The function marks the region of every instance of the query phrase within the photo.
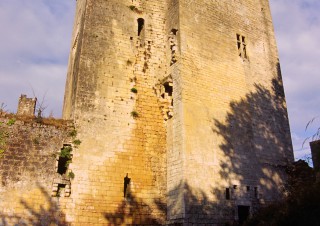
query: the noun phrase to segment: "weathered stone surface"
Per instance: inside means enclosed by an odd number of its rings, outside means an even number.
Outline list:
[[[48,120],[50,124],[36,122],[36,119],[30,118],[21,118],[21,116],[1,114],[0,121],[0,136],[1,148],[0,161],[0,217],[3,225],[14,225],[18,223],[29,225],[47,225],[65,222],[64,214],[60,211],[58,199],[50,196],[53,188],[53,181],[56,174],[57,174],[55,166],[56,162],[56,157],[64,143],[69,143],[73,139],[67,135],[72,128],[69,126],[70,122],[64,122],[52,119]]]
[[[27,98],[27,96],[25,95],[21,95],[19,99],[17,114],[20,115],[30,116],[34,116],[36,105],[37,99],[35,98]]]

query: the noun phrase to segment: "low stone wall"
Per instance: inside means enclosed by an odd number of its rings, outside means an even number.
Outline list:
[[[69,136],[72,129],[72,125],[66,121],[51,119],[42,119],[31,117],[23,117],[11,114],[10,115],[1,113],[0,118],[0,215],[3,225],[39,225],[64,224],[64,215],[60,210],[59,197],[52,197],[53,184],[57,177],[67,177],[57,173],[57,158],[63,145],[71,143],[73,138]],[[69,181],[71,179],[65,178]]]

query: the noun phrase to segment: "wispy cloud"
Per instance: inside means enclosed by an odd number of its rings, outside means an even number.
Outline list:
[[[75,1],[55,0],[56,1],[37,0],[28,1],[22,0],[2,0],[0,3],[0,27],[6,32],[2,32],[0,39],[0,80],[1,84],[0,95],[0,102],[5,102],[10,111],[16,111],[18,97],[23,93],[33,96],[32,88],[40,98],[45,94],[48,104],[48,109],[52,109],[57,117],[61,115],[61,109],[69,48],[71,40],[71,36]]]

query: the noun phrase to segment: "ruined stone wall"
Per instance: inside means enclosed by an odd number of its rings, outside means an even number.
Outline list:
[[[53,186],[55,178],[60,177],[57,172],[57,155],[65,143],[70,143],[72,139],[68,136],[68,132],[73,129],[65,122],[59,121],[51,119],[49,124],[41,122],[37,122],[32,118],[23,118],[12,115],[7,116],[1,115],[0,120],[0,178],[1,182],[0,187],[0,211],[1,225],[63,225],[66,220],[63,209],[65,204],[64,194],[61,194],[62,198],[52,197]]]

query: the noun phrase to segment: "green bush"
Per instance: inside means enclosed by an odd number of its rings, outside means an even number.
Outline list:
[[[61,149],[60,153],[60,157],[71,159],[71,157],[72,147],[70,146],[65,146]]]
[[[68,173],[68,177],[71,179],[74,179],[75,177],[75,173],[74,175],[73,171],[71,171]]]
[[[132,88],[131,89],[132,94],[133,93],[137,93],[139,91],[134,87]]]
[[[16,120],[17,119],[11,118],[13,119],[9,119],[7,123],[7,125],[11,126],[15,124]]]
[[[128,6],[129,9],[133,11],[137,8],[133,5],[129,5],[131,6]]]
[[[76,137],[77,136],[77,132],[74,128],[74,130],[70,131],[68,135],[71,137]]]
[[[77,139],[73,141],[73,144],[77,146],[81,144],[81,141],[78,139]]]
[[[132,110],[131,115],[133,118],[136,118],[140,115],[135,111],[133,111]]]

